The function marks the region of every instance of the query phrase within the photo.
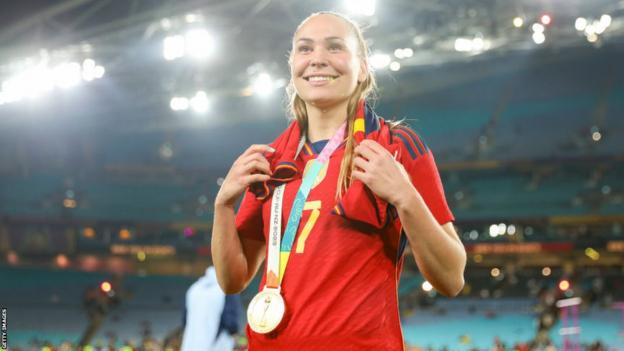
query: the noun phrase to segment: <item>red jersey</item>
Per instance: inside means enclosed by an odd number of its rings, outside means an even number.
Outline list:
[[[379,229],[367,224],[347,219],[332,211],[336,205],[336,186],[345,146],[341,146],[332,154],[328,163],[320,172],[306,201],[302,217],[281,286],[281,292],[286,305],[286,312],[280,325],[270,334],[257,334],[247,327],[250,351],[269,350],[294,350],[298,351],[317,350],[403,350],[404,346],[399,316],[398,299],[398,285],[402,262],[401,229],[398,216],[391,216],[389,220],[394,222]],[[412,176],[413,183],[440,224],[452,221],[453,216],[447,205],[439,175],[431,152],[414,132],[404,127],[392,131],[406,155],[410,155],[407,162],[402,161],[406,169]],[[250,239],[268,241],[271,197],[261,202],[249,190],[245,195],[236,217],[236,224],[239,235]],[[282,236],[296,194],[303,180],[299,177],[287,183],[283,197],[282,222]],[[308,166],[317,154],[312,145],[306,143],[297,160]],[[264,287],[266,279],[266,267],[264,267],[260,290]]]

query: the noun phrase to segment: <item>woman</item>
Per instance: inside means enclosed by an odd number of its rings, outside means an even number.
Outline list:
[[[245,289],[267,256],[260,292],[250,305],[248,330],[249,350],[403,350],[403,343],[398,311],[397,288],[402,262],[402,251],[407,240],[421,273],[442,294],[453,297],[462,289],[466,254],[452,224],[453,216],[448,208],[432,154],[415,133],[406,127],[388,124],[374,114],[364,100],[375,88],[374,77],[368,66],[368,49],[359,28],[344,16],[333,13],[316,13],[302,22],[295,33],[290,57],[291,79],[289,90],[292,113],[296,120],[270,145],[252,145],[234,162],[216,197],[212,243],[212,253],[219,283],[226,293],[236,293]],[[237,215],[234,210],[235,202],[246,192]]]

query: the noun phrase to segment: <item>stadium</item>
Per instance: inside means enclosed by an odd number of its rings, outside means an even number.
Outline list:
[[[281,0],[184,1],[36,0],[4,2],[0,14],[0,294],[3,348],[11,350],[179,350],[183,332],[185,292],[211,263],[211,237],[215,197],[233,161],[251,144],[271,143],[288,124],[285,89],[290,78],[288,59],[294,29],[312,12],[331,10],[349,15],[364,28],[379,89],[374,106],[380,116],[406,124],[422,137],[434,154],[454,223],[468,256],[464,287],[456,298],[443,297],[423,277],[407,249],[398,292],[400,320],[406,350],[624,350],[624,0],[514,1],[327,1],[293,2]],[[243,310],[259,289],[260,273],[241,294]],[[236,335],[236,350],[247,350],[245,332]]]

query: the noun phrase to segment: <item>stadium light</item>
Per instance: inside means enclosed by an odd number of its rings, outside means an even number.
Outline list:
[[[370,65],[375,69],[384,69],[388,67],[391,62],[391,58],[389,55],[382,53],[375,53],[377,54],[373,54],[370,58]]]
[[[394,51],[394,56],[399,59],[401,59],[408,58],[413,56],[413,49],[409,48],[399,48]]]
[[[532,36],[533,41],[537,44],[540,45],[544,43],[546,38],[543,32],[534,32]]]
[[[433,287],[431,283],[427,281],[424,281],[421,286],[422,290],[426,292],[428,292],[432,291]]]
[[[578,31],[584,31],[587,26],[588,22],[586,18],[580,17],[575,20],[575,29]]]
[[[459,37],[455,40],[454,47],[456,51],[461,52],[481,52],[487,50],[491,47],[491,42],[488,40],[484,40],[482,36],[478,35],[472,38]]]
[[[551,275],[552,270],[551,269],[550,267],[543,267],[542,271],[542,275],[546,277]]]
[[[206,93],[206,92],[202,91],[198,91],[190,100],[190,106],[193,110],[194,112],[199,113],[205,113],[209,108],[210,102]]]
[[[198,91],[190,98],[182,96],[174,96],[170,101],[169,105],[172,111],[185,111],[191,108],[194,112],[202,114],[209,110],[210,106],[210,99],[205,91]]]
[[[552,18],[551,16],[547,14],[543,14],[540,18],[540,21],[542,24],[547,26],[547,25],[551,24],[552,20]]]
[[[389,67],[391,71],[399,71],[401,67],[401,64],[398,62],[394,61],[390,63]]]
[[[197,14],[193,13],[189,13],[185,15],[185,21],[188,23],[193,23],[198,21],[200,17]]]
[[[174,36],[169,36],[164,39],[163,44],[163,55],[165,59],[170,61],[179,58],[183,57],[185,52],[185,40],[183,36],[179,35],[172,35]]]
[[[498,225],[494,224],[492,224],[489,228],[489,233],[490,237],[495,238],[497,235],[498,237]]]
[[[80,82],[82,77],[81,72],[81,68],[79,64],[75,62],[71,62],[62,64],[54,68],[53,73],[56,84],[59,88],[66,89],[72,87],[76,85]]]
[[[545,28],[542,24],[538,23],[534,23],[531,27],[534,33],[543,33],[545,29]]]
[[[251,89],[254,94],[263,97],[269,96],[275,89],[276,85],[271,77],[268,73],[262,73],[258,74],[251,84]]]
[[[28,65],[24,70],[15,74],[2,82],[0,89],[0,105],[7,103],[16,102],[26,98],[36,98],[56,88],[67,89],[71,88],[77,85],[82,81],[91,81],[102,77],[105,71],[104,67],[97,65],[93,59],[85,59],[83,63],[71,62],[60,63],[52,68],[48,67],[47,59],[42,59],[39,63]]]
[[[99,65],[95,67],[93,71],[94,77],[97,79],[102,78],[105,73],[105,69],[103,66],[99,66]]]
[[[213,37],[206,29],[200,28],[196,28],[190,30],[183,35],[174,35],[168,36],[163,39],[163,56],[166,60],[171,61],[187,56],[196,59],[205,59],[214,51],[214,41]]]
[[[496,278],[500,276],[501,272],[499,268],[492,268],[490,273],[492,277]]]
[[[189,101],[189,99],[185,97],[173,97],[170,101],[170,108],[174,111],[183,111],[188,110],[189,106],[190,106]]]
[[[506,234],[507,227],[506,224],[502,223],[499,223],[497,227],[498,233],[497,231],[498,236],[501,236]]]
[[[524,21],[522,17],[521,17],[518,16],[513,19],[513,23],[514,27],[519,28],[523,27]]]
[[[472,51],[482,51],[485,47],[485,43],[482,37],[474,37],[472,41]]]
[[[204,59],[212,53],[213,49],[213,39],[206,29],[194,29],[189,31],[185,35],[185,48],[186,54],[193,58],[200,59]]]
[[[595,142],[597,142],[601,140],[602,136],[600,132],[598,131],[594,131],[592,134],[592,140]]]
[[[603,33],[606,29],[606,27],[602,25],[603,24],[599,21],[597,20],[592,23],[592,27],[594,28],[594,32],[599,35]]]
[[[171,29],[172,25],[171,20],[167,18],[163,18],[162,20],[161,18],[160,24],[163,29],[167,30]]]
[[[96,65],[94,60],[90,59],[86,59],[83,61],[82,68],[82,78],[86,81],[90,81],[94,79],[95,79],[95,69]]]
[[[599,21],[601,25],[605,27],[609,27],[612,21],[612,20],[611,16],[607,14],[603,14],[600,19]]]
[[[112,286],[111,283],[107,281],[103,281],[100,285],[101,292],[102,291],[106,293],[108,293],[112,290]]]
[[[470,39],[462,38],[457,38],[455,41],[454,47],[456,51],[461,52],[468,52],[471,50],[472,46],[472,42]]]
[[[567,279],[564,279],[559,282],[558,286],[561,291],[565,291],[571,288],[571,284],[570,283]]]

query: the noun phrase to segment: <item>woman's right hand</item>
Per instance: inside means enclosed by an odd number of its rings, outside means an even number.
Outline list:
[[[251,146],[236,159],[225,178],[215,199],[215,206],[233,206],[241,195],[251,183],[269,180],[272,173],[270,169],[270,165],[263,153],[272,153],[276,151],[268,145],[258,144]]]

